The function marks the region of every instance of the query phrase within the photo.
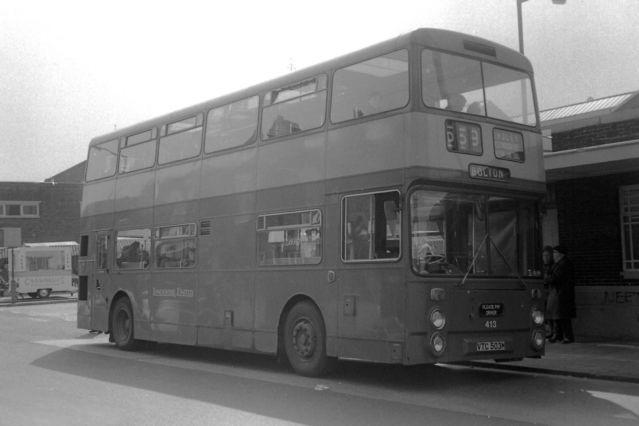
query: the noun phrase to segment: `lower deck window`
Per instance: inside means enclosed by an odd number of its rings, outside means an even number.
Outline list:
[[[149,251],[151,239],[151,233],[150,229],[133,229],[135,230],[117,231],[116,262],[119,269],[144,269],[148,267],[149,263]]]
[[[321,250],[321,212],[317,210],[307,210],[309,211],[292,212],[259,216],[257,229],[258,251],[258,265],[282,265],[317,264],[321,262],[322,255]]]
[[[156,232],[155,249],[155,260],[157,268],[187,268],[195,266],[196,260],[196,241],[195,236],[196,232],[196,228],[195,224],[186,224],[184,225],[166,226],[158,228]]]

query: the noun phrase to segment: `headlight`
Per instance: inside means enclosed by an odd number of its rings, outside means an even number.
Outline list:
[[[536,308],[532,308],[531,312],[531,316],[533,321],[535,325],[542,325],[544,322],[544,313],[535,307]]]
[[[440,334],[436,332],[432,335],[431,340],[431,347],[433,352],[435,356],[441,356],[445,350],[446,346],[445,338]]]
[[[437,329],[440,330],[445,326],[446,322],[446,318],[444,314],[437,308],[436,308],[431,311],[430,316],[430,321],[433,326]]]

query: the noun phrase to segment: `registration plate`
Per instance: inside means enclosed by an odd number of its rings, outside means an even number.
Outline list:
[[[483,341],[479,342],[476,342],[476,352],[491,352],[504,351],[506,350],[506,346],[504,341]]]

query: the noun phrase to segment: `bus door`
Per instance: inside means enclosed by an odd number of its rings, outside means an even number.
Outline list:
[[[404,338],[403,316],[405,296],[402,290],[402,284],[404,277],[404,267],[399,261],[401,254],[401,225],[400,192],[395,190],[381,192],[349,195],[342,198],[342,260],[344,264],[338,281],[341,305],[341,313],[339,317],[339,334],[342,341],[340,356],[350,358],[397,362],[401,361],[401,350],[397,346]]]
[[[90,326],[91,330],[108,331],[108,309],[107,298],[109,294],[107,290],[110,286],[111,279],[110,274],[110,261],[109,257],[112,251],[112,237],[110,231],[99,231],[92,234],[94,238],[93,245],[95,257],[91,263],[92,267],[88,276],[88,297],[90,308]]]

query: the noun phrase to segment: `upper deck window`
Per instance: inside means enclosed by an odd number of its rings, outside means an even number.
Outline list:
[[[129,146],[137,144],[148,141],[156,137],[155,129],[151,129],[146,131],[126,137],[125,142],[125,146]]]
[[[119,172],[122,173],[130,172],[147,168],[152,167],[155,162],[156,146],[156,129],[150,129],[150,130],[129,136],[124,139],[124,147],[121,148],[119,162]]]
[[[454,111],[484,116],[532,126],[537,125],[531,81],[528,75],[524,72],[447,53],[424,49],[422,55],[422,79],[423,101],[427,106]]]
[[[249,98],[238,101],[219,107],[213,109],[208,113],[207,120],[205,142],[205,152],[208,153],[238,147],[249,143],[255,139],[257,124],[259,99],[257,95]]]
[[[408,78],[408,51],[401,50],[352,65],[335,72],[333,83],[333,94],[331,112],[331,121],[335,123],[375,114],[400,108],[406,105],[409,99]]]
[[[90,147],[87,165],[86,177],[86,181],[90,181],[115,175],[118,151],[118,139],[110,140]]]
[[[262,118],[262,139],[269,139],[286,136],[299,132],[316,128],[322,126],[325,120],[327,79],[326,75],[321,75],[297,83],[268,92],[265,96]]]
[[[190,117],[177,122],[170,123],[163,127],[159,145],[159,149],[158,164],[164,164],[170,162],[193,157],[199,154],[201,149],[201,145],[203,122],[203,117],[201,113],[196,116]]]

